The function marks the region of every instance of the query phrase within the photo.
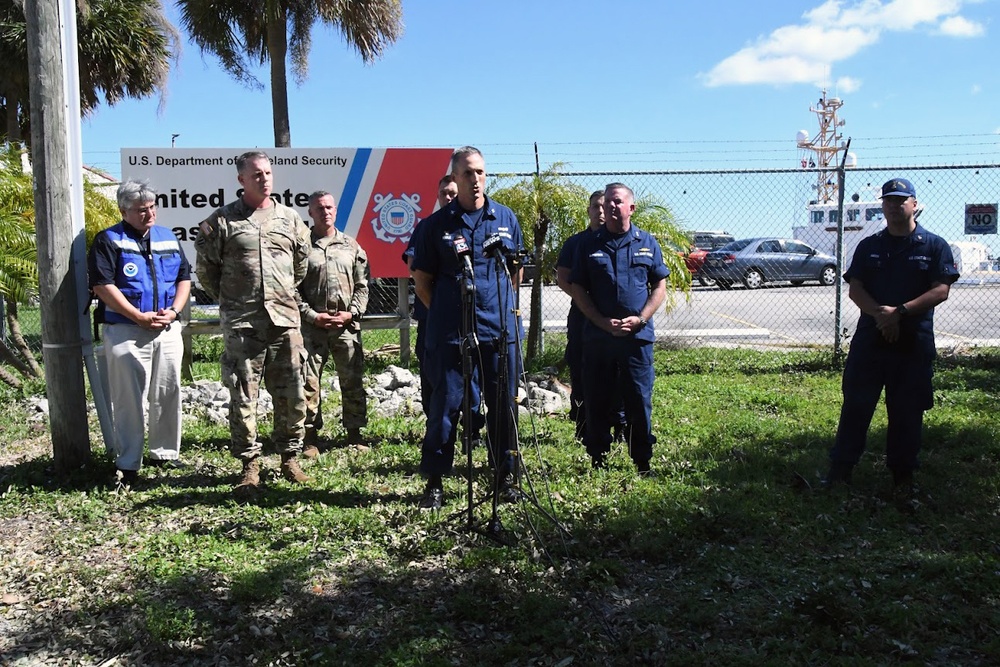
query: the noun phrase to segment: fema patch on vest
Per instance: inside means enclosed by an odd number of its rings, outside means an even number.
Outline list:
[[[421,210],[419,203],[420,198],[419,194],[401,194],[399,198],[395,198],[391,192],[385,195],[375,194],[373,198],[376,204],[371,210],[379,216],[370,221],[376,238],[387,243],[392,243],[398,239],[403,243],[407,243],[412,233],[416,216]]]
[[[127,262],[122,269],[124,276],[130,278],[137,276],[138,272],[138,266],[133,262]]]

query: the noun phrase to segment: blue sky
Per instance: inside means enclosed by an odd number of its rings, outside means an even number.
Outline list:
[[[846,102],[840,113],[860,165],[999,163],[1000,155],[1000,75],[996,71],[998,0],[919,0],[819,2],[715,0],[661,2],[653,0],[506,0],[497,3],[460,0],[403,0],[405,33],[380,62],[366,67],[334,31],[315,29],[309,76],[302,86],[290,85],[292,146],[307,147],[478,145],[484,152],[491,172],[533,170],[532,142],[539,142],[542,167],[559,160],[579,171],[792,167],[799,161],[794,141],[797,130],[817,131],[810,109],[824,87]],[[212,55],[204,55],[185,38],[161,110],[159,100],[127,101],[113,108],[102,107],[83,122],[84,162],[118,175],[121,147],[169,146],[175,132],[177,147],[272,146],[273,140],[269,91],[247,89],[228,78]],[[176,22],[176,12],[168,2],[168,15]]]

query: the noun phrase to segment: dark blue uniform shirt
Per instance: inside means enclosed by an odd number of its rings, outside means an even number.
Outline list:
[[[441,343],[457,343],[461,338],[463,261],[455,252],[456,235],[462,236],[468,245],[474,273],[475,292],[475,326],[480,343],[492,343],[500,337],[502,321],[507,328],[509,344],[522,335],[520,319],[514,311],[515,301],[512,287],[495,259],[483,257],[483,243],[492,236],[497,234],[510,255],[521,253],[523,246],[522,232],[515,215],[510,209],[487,198],[483,209],[470,213],[463,210],[457,199],[424,220],[419,227],[425,228],[416,240],[412,268],[434,275],[435,279],[427,321],[427,350]]]
[[[588,228],[569,237],[564,243],[560,251],[556,264],[557,270],[559,267],[570,269],[571,274],[579,244],[582,240],[596,232]],[[581,331],[586,318],[574,302],[571,302],[570,308],[567,320],[567,328],[576,331]]]
[[[952,284],[959,276],[950,247],[941,237],[929,232],[918,224],[908,237],[894,237],[885,229],[861,241],[856,250],[849,268],[843,277],[848,281],[859,279],[868,293],[881,305],[896,306],[915,298],[929,290],[934,283]],[[922,313],[907,315],[901,322],[900,339],[903,343],[917,341],[933,346],[933,309]],[[875,319],[870,315],[861,313],[857,329],[858,335],[867,336],[876,331]]]
[[[651,287],[668,276],[669,271],[664,262],[661,248],[653,236],[633,225],[623,236],[615,237],[605,227],[583,239],[579,244],[570,277],[572,283],[581,285],[589,294],[597,310],[605,317],[620,319],[639,315],[649,296]],[[588,320],[584,327],[584,339],[611,335]],[[636,339],[651,342],[655,340],[654,326],[651,321],[634,335]]]
[[[415,227],[406,248],[402,254],[402,261],[408,264],[408,260],[414,256],[415,248],[419,236],[424,228],[423,222],[421,220]],[[413,315],[414,319],[420,324],[425,323],[427,316],[427,308],[418,297],[414,299]]]

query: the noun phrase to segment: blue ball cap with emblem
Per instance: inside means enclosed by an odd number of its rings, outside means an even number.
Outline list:
[[[881,199],[888,196],[916,197],[915,189],[912,183],[908,180],[900,178],[896,178],[886,182],[882,187]]]

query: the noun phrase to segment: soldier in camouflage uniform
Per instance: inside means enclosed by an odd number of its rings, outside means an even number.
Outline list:
[[[350,445],[363,448],[361,429],[367,424],[366,397],[362,383],[364,358],[360,332],[360,320],[367,308],[370,271],[366,253],[354,239],[336,229],[336,206],[332,194],[317,190],[309,198],[309,214],[313,221],[312,243],[305,280],[298,286],[301,297],[302,334],[307,353],[305,380],[306,412],[306,445],[303,455],[312,458],[317,456],[316,438],[323,425],[321,394],[321,380],[323,368],[332,352],[342,391],[343,424]]]
[[[260,383],[262,376],[274,402],[273,442],[282,457],[282,476],[296,484],[308,481],[295,459],[303,444],[305,409],[302,367],[304,354],[296,289],[306,273],[309,249],[309,230],[297,212],[270,199],[273,183],[270,158],[263,152],[252,151],[237,157],[238,180],[243,187],[241,198],[217,210],[201,223],[195,245],[197,253],[196,271],[203,289],[218,300],[225,346],[221,362],[223,383],[230,389],[231,453],[243,462],[243,475],[236,489],[252,490],[259,485],[259,457],[262,449],[257,439],[257,407]]]

